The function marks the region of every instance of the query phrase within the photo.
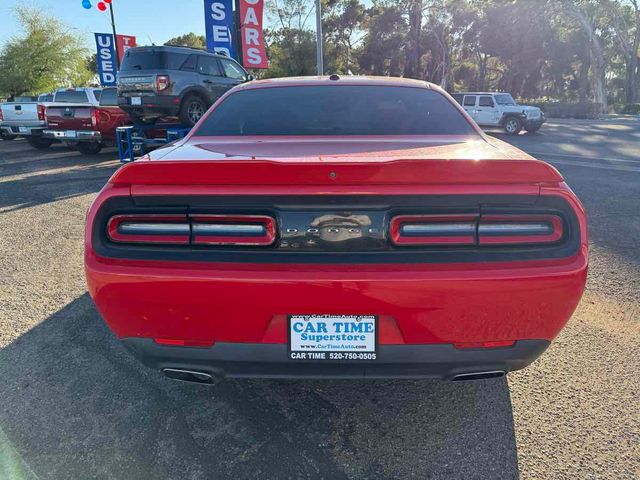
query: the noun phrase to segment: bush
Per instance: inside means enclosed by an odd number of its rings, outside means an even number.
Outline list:
[[[625,104],[622,110],[621,113],[631,115],[639,115],[640,113],[640,103],[637,103],[633,104]]]
[[[541,109],[548,118],[565,118],[588,119],[594,119],[599,117],[602,112],[602,105],[597,103],[587,102],[580,103],[558,102],[540,102],[531,104]]]

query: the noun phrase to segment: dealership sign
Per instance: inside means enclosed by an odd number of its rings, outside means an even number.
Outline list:
[[[116,64],[116,56],[113,34],[95,33],[95,38],[97,50],[97,63],[100,82],[102,86],[115,86],[117,69]]]
[[[116,53],[115,46],[117,42],[120,63],[121,62],[125,51],[129,48],[136,46],[136,36],[120,35],[116,35],[116,40],[115,44],[113,34],[103,33],[94,33],[95,37],[97,52],[97,63],[100,82],[101,86],[115,86],[117,70]]]
[[[268,66],[262,25],[263,21],[263,0],[238,0],[239,2],[241,29],[241,40],[243,56],[243,65],[247,68],[266,69]]]
[[[233,39],[234,28],[233,15],[232,0],[204,0],[205,14],[206,40],[207,50],[217,53],[221,53],[231,57],[236,58],[236,50]]]

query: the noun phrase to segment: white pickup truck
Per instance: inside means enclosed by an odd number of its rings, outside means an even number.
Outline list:
[[[74,103],[81,103],[95,105],[99,103],[101,89],[89,88],[72,88],[68,89],[60,89],[52,94],[41,94],[36,101],[21,102],[9,102],[0,104],[0,128],[2,140],[11,140],[17,137],[24,137],[32,147],[39,149],[48,148],[55,140],[42,136],[47,126],[46,113],[47,107],[57,104]]]
[[[32,138],[40,137],[46,125],[45,110],[47,102],[53,101],[53,94],[41,94],[36,100],[28,101],[18,98],[17,101],[4,103],[0,104],[0,129],[2,140],[11,140],[20,136]]]

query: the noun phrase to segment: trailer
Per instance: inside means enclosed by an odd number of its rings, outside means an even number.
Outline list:
[[[136,157],[144,155],[154,149],[180,139],[187,135],[191,128],[177,123],[169,124],[137,124],[119,127],[116,130],[116,141],[119,158],[122,163],[134,162]]]

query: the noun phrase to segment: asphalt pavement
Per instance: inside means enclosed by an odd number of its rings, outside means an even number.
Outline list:
[[[640,121],[546,124],[539,134],[500,137],[555,165],[586,205],[589,215],[591,240],[591,266],[586,294],[569,324],[547,352],[529,368],[500,379],[453,383],[427,381],[307,381],[227,380],[213,387],[177,383],[139,365],[118,343],[104,325],[87,294],[82,265],[83,223],[88,206],[110,174],[118,168],[114,150],[88,157],[61,145],[44,152],[31,149],[24,141],[0,142],[0,479],[147,479],[287,478],[456,479],[640,479],[640,195]]]

